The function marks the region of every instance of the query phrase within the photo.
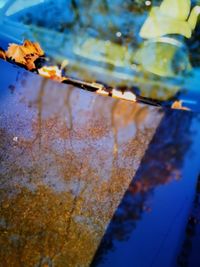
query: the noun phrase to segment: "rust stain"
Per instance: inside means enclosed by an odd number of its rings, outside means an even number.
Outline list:
[[[145,108],[141,105],[134,105],[130,107],[130,103],[103,97],[42,79],[36,76],[38,86],[27,81],[27,87],[23,90],[24,101],[20,103],[20,96],[16,94],[12,95],[6,110],[1,110],[0,125],[0,197],[1,201],[0,210],[0,261],[4,263],[4,267],[39,266],[53,266],[57,267],[76,266],[85,266],[89,265],[101,239],[105,229],[137,169],[148,145],[162,117],[156,108]],[[122,141],[116,137],[123,131],[127,133]],[[136,134],[129,131],[129,125],[136,126]],[[154,116],[154,124],[148,123]],[[16,141],[13,141],[13,137],[17,137]]]

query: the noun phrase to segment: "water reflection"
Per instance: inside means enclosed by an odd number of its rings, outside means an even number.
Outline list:
[[[122,266],[123,260],[125,266],[174,266],[172,262],[170,264],[171,258],[176,263],[176,247],[180,246],[180,229],[185,226],[185,217],[179,213],[174,201],[169,210],[165,204],[165,200],[170,203],[169,198],[173,198],[173,190],[176,194],[175,201],[179,203],[179,183],[185,184],[182,180],[187,171],[184,166],[187,152],[191,149],[191,146],[194,141],[194,133],[191,127],[194,116],[188,113],[174,112],[166,112],[164,117],[155,134],[141,162],[141,164],[128,188],[109,225],[93,260],[92,266]],[[165,230],[169,227],[161,218],[166,212],[168,221],[175,210],[180,216],[178,230],[173,236],[178,236],[178,242],[173,240],[174,244],[169,244],[171,248],[165,251],[165,244],[170,237],[172,230]],[[189,216],[189,209],[193,199],[193,189],[192,191],[191,200],[187,199],[189,207],[187,212],[186,203],[180,208],[186,210],[186,216]],[[159,197],[157,192],[162,185],[166,185]],[[188,184],[191,188],[195,188],[195,181],[191,180]],[[167,186],[175,181],[180,181],[171,189]],[[160,202],[160,212],[152,210],[153,206],[157,211],[159,204],[151,204],[154,202]],[[168,200],[161,196],[166,194],[171,190],[172,190],[168,195]],[[155,236],[149,234],[147,228],[152,230],[155,234]],[[184,184],[181,194],[187,194]],[[152,220],[148,217],[148,213],[154,213]],[[173,218],[170,228],[177,224]],[[158,221],[157,227],[160,229],[156,231],[153,226]],[[168,231],[163,242],[162,238],[166,231]],[[198,169],[196,164],[196,174],[197,175]],[[190,172],[190,177],[185,177],[191,179],[192,175]],[[189,168],[193,165],[190,161]],[[196,255],[197,262],[200,262]],[[172,257],[170,250],[172,247]]]
[[[1,82],[2,93],[0,109],[0,196],[1,201],[0,210],[0,226],[1,230],[0,247],[0,260],[5,266],[88,266],[92,259],[107,225],[137,169],[157,126],[162,118],[162,114],[158,109],[137,104],[131,105],[127,102],[106,98],[61,84],[46,80],[33,74],[29,73],[24,76],[25,71],[7,63],[1,62],[2,71]],[[12,93],[9,88],[10,83],[16,88]],[[26,80],[26,85],[21,81]]]
[[[68,1],[64,0],[56,1],[47,0],[38,5],[15,12],[12,16],[4,16],[9,5],[2,10],[3,27],[1,33],[4,39],[9,36],[11,41],[18,39],[19,43],[25,38],[37,40],[51,58],[49,63],[54,64],[60,63],[65,59],[69,60],[65,75],[89,81],[100,81],[114,87],[123,86],[132,89],[133,85],[138,88],[138,92],[142,96],[169,102],[173,98],[183,101],[186,106],[193,109],[198,109],[199,99],[195,94],[196,87],[192,84],[200,79],[194,74],[199,66],[198,53],[195,45],[198,40],[199,25],[195,22],[198,15],[198,1],[186,1],[178,1],[182,8],[179,8],[169,0],[157,1],[147,4],[148,1],[125,1],[117,0],[113,2],[105,1]],[[190,41],[183,38],[184,32],[189,26],[190,32],[194,30]],[[155,27],[149,31],[145,25],[152,25],[152,21],[157,21],[158,32]],[[157,39],[153,39],[148,33],[156,34]],[[191,12],[190,19],[186,22],[186,16]],[[146,37],[151,39],[145,42]],[[189,85],[186,78],[190,79]],[[180,27],[183,23],[186,27]],[[171,35],[176,32],[176,36]],[[167,34],[164,38],[159,38]]]
[[[200,200],[200,175],[198,178],[198,183],[197,181],[195,196],[194,196],[192,208],[189,216],[187,224],[185,228],[185,237],[183,240],[181,248],[177,258],[177,261],[175,266],[188,266],[197,267],[199,264],[199,254],[198,250],[200,239],[199,240],[200,220],[199,208]]]

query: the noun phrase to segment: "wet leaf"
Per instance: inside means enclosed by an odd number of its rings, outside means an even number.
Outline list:
[[[34,61],[45,54],[38,43],[32,43],[31,41],[27,40],[25,40],[23,44],[24,45],[10,44],[7,51],[6,50],[6,55],[9,59],[10,58],[16,62],[24,65],[30,70],[35,69],[36,67]]]

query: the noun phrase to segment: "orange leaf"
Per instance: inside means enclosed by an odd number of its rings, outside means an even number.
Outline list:
[[[6,55],[7,57],[12,59],[16,61],[18,63],[24,64],[25,66],[26,62],[25,57],[26,56],[26,52],[23,46],[21,46],[14,44],[10,44],[7,51],[6,50]]]
[[[38,56],[42,56],[44,55],[44,51],[41,48],[39,44],[40,43],[32,43],[31,41],[27,40],[25,40],[23,44],[24,47],[26,48],[27,54],[37,54]]]
[[[174,109],[188,110],[191,110],[189,108],[182,106],[182,101],[180,100],[181,101],[176,101],[172,104],[171,108]]]
[[[6,60],[6,55],[4,50],[0,48],[0,58]]]
[[[55,80],[59,82],[61,82],[66,78],[62,77],[62,71],[56,66],[45,66],[39,69],[38,70],[39,74],[44,77],[47,78],[51,78],[49,79]]]
[[[7,51],[6,50],[6,55],[9,59],[10,58],[16,62],[24,65],[30,70],[35,69],[35,63],[34,65],[35,60],[44,55],[44,51],[43,51],[38,43],[32,43],[31,41],[27,40],[25,40],[23,44],[23,45],[10,44]]]
[[[28,69],[29,70],[35,69],[36,67],[34,61],[35,63],[35,61],[38,57],[38,55],[34,54],[31,56],[29,56],[29,55],[25,57],[26,61],[26,66]]]

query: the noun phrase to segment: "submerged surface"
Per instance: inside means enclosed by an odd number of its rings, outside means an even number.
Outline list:
[[[88,81],[98,81],[113,87],[127,88],[135,93],[155,100],[164,101],[163,105],[171,105],[173,100],[181,100],[183,105],[193,110],[200,111],[200,105],[199,86],[200,74],[199,41],[200,25],[198,21],[192,31],[189,22],[194,13],[194,8],[200,5],[199,1],[179,1],[180,6],[179,12],[171,17],[169,16],[171,5],[161,9],[161,4],[170,0],[160,1],[123,1],[119,0],[111,1],[101,1],[63,0],[55,1],[47,0],[29,2],[21,0],[16,1],[1,1],[0,21],[1,25],[0,36],[0,45],[5,49],[9,42],[15,42],[22,43],[25,38],[38,41],[50,58],[49,64],[57,64],[67,59],[66,75]],[[158,20],[157,24],[149,30],[143,27],[147,19],[151,21]],[[186,2],[191,3],[191,7],[184,7]],[[155,35],[148,37],[148,31]],[[184,32],[189,27],[189,33]]]
[[[200,200],[200,178],[198,178],[200,162],[200,119],[198,113],[165,109],[103,97],[71,86],[50,81],[0,59],[0,267],[65,267],[92,266],[161,267],[200,266],[199,248],[200,244],[199,236],[200,226],[199,210]],[[200,111],[200,100],[199,87],[200,75],[199,38],[200,26],[198,21],[193,30],[187,25],[194,7],[200,4],[199,0],[186,2],[192,4],[184,14],[176,13],[173,22],[166,14],[166,8],[160,7],[161,1],[85,1],[79,0],[61,1],[41,0],[27,1],[23,0],[11,1],[0,0],[0,46],[5,50],[10,42],[21,43],[27,38],[40,43],[49,58],[48,65],[59,64],[67,58],[66,75],[90,82],[98,81],[109,86],[130,90],[139,95],[154,101],[161,101],[164,106],[170,106],[173,100],[181,100],[184,106],[196,111]],[[156,37],[152,41],[145,29],[139,34],[144,22],[158,17],[161,27],[151,34],[157,35],[164,30],[168,33],[163,37]],[[178,22],[186,27],[177,27]]]
[[[68,86],[49,81],[3,61],[0,61],[1,76],[0,81],[0,201],[0,261],[5,266],[53,266],[57,267],[76,266],[150,266],[173,266],[180,261],[188,261],[196,257],[197,265],[199,259],[194,246],[192,250],[186,248],[186,256],[182,256],[181,252],[184,247],[185,230],[191,211],[199,169],[199,128],[200,122],[198,116],[186,111],[163,111],[157,108],[103,97]],[[193,226],[198,227],[200,221],[196,220]],[[194,243],[198,248],[198,238]]]

